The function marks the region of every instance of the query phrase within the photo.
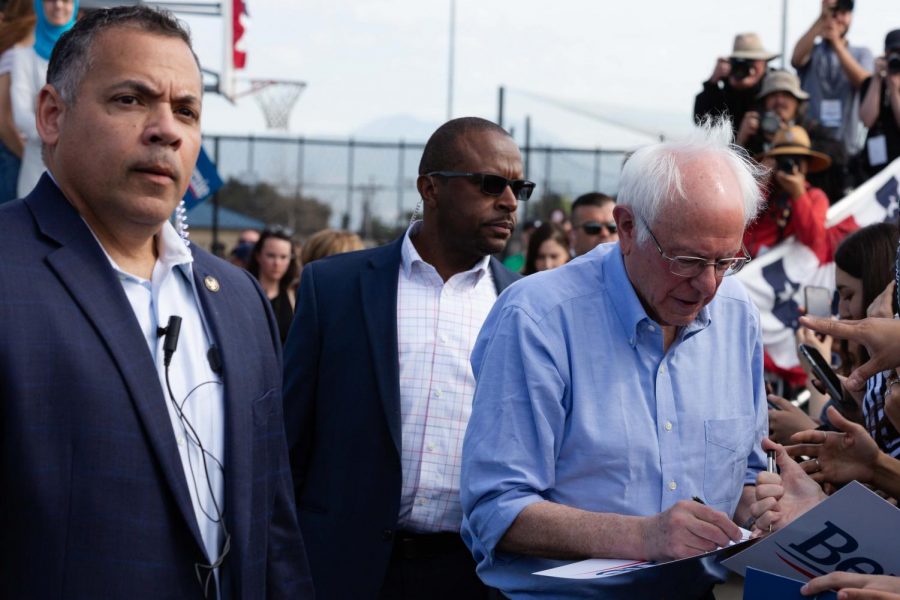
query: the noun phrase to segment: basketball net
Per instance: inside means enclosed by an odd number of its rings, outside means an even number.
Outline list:
[[[263,112],[267,129],[281,131],[288,131],[290,115],[301,93],[306,86],[305,82],[265,80],[252,82],[251,89],[247,92],[253,95]]]

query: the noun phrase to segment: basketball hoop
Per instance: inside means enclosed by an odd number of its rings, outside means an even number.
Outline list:
[[[267,129],[271,130],[288,131],[290,115],[301,93],[306,86],[306,82],[279,80],[251,80],[250,88],[237,96],[253,95],[263,112],[266,123]]]

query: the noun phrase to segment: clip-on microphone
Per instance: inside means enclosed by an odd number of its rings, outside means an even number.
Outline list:
[[[164,337],[163,349],[164,351],[164,366],[169,366],[173,355],[176,349],[179,336],[182,319],[178,316],[172,315],[169,319],[167,327],[158,327],[157,332],[158,337]],[[222,373],[222,361],[221,354],[215,345],[211,345],[207,353],[207,360],[212,371],[218,374]]]
[[[182,320],[179,316],[173,315],[169,317],[167,326],[164,328],[158,328],[157,332],[158,336],[164,337],[163,345],[164,359],[164,366],[169,367],[173,355],[176,349],[180,332],[180,328]]]

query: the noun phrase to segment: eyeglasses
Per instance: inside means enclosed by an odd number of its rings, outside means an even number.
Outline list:
[[[442,171],[427,172],[427,176],[437,176],[447,178],[451,178],[462,177],[470,179],[473,183],[480,183],[480,188],[482,193],[493,196],[498,196],[502,195],[508,185],[518,201],[525,201],[529,199],[535,187],[536,183],[522,179],[508,179],[498,175],[485,173]]]
[[[707,266],[713,266],[717,277],[730,276],[740,271],[752,259],[742,242],[741,249],[743,256],[718,259],[714,261],[709,261],[705,258],[686,256],[680,256],[670,257],[665,254],[652,231],[643,219],[641,219],[656,247],[661,256],[670,263],[670,272],[678,276],[690,278],[700,275]]]
[[[615,221],[607,222],[592,222],[594,221],[584,223],[579,226],[584,232],[585,234],[593,236],[599,234],[604,227],[608,234],[612,235],[617,233],[617,226]]]

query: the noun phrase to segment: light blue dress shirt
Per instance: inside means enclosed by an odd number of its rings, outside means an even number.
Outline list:
[[[725,277],[715,298],[663,353],[663,331],[645,312],[627,276],[618,243],[604,245],[558,269],[530,276],[510,287],[498,300],[483,328],[471,356],[477,384],[472,413],[463,447],[461,498],[464,512],[462,535],[475,556],[481,578],[513,598],[626,598],[661,597],[693,597],[714,583],[719,570],[693,562],[647,574],[580,582],[530,575],[535,571],[569,562],[498,553],[495,547],[522,509],[535,502],[548,501],[592,511],[645,516],[663,512],[678,501],[698,496],[714,508],[733,516],[745,484],[753,484],[766,459],[758,443],[768,430],[759,314],[739,282]]]
[[[138,277],[123,270],[100,245],[121,283],[143,333],[157,370],[200,533],[203,539],[208,560],[214,562],[223,550],[224,532],[218,516],[224,511],[224,473],[209,456],[214,457],[225,467],[224,444],[225,424],[224,389],[221,379],[212,369],[207,359],[207,353],[212,343],[211,334],[204,320],[192,272],[193,256],[170,222],[165,222],[156,240],[158,255],[150,280]],[[164,339],[158,335],[157,328],[166,325],[171,315],[181,316],[182,321],[178,343],[169,368],[169,377],[174,398],[192,428],[193,432],[182,422],[166,388],[163,345]],[[195,441],[194,432],[208,454],[205,460]]]

